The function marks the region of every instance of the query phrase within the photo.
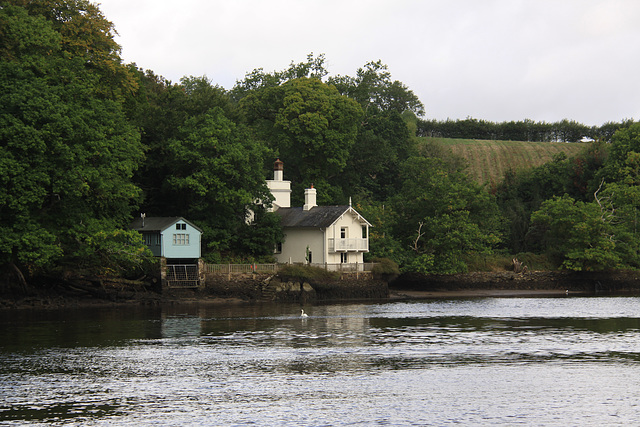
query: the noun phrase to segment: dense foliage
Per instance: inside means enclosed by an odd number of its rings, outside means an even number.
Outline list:
[[[265,184],[276,156],[285,162],[285,177],[293,182],[293,203],[300,205],[304,187],[314,183],[320,204],[346,204],[351,197],[356,207],[371,223],[371,255],[395,261],[404,272],[449,273],[468,271],[467,260],[485,256],[543,257],[558,267],[574,270],[599,270],[640,267],[637,232],[637,212],[640,202],[640,125],[629,120],[592,129],[566,119],[553,125],[528,121],[497,124],[472,119],[441,122],[424,119],[425,107],[411,90],[394,79],[381,61],[367,63],[352,76],[329,76],[323,56],[312,56],[281,71],[253,70],[228,91],[205,77],[186,77],[174,84],[153,72],[122,64],[113,35],[114,29],[95,4],[85,0],[0,0],[0,265],[32,274],[45,273],[69,266],[86,269],[90,274],[124,274],[149,256],[137,234],[127,230],[131,219],[143,212],[148,216],[184,216],[204,229],[204,257],[211,261],[270,259],[274,245],[283,239],[277,216],[267,211],[271,198]],[[464,161],[434,145],[417,143],[419,135],[484,139],[576,141],[587,135],[597,141],[577,157],[558,156],[547,164],[521,172],[508,172],[499,186],[490,188],[475,183],[467,174]]]
[[[449,138],[491,140],[525,141],[560,142],[578,142],[584,140],[590,140],[610,142],[616,131],[626,128],[633,124],[633,120],[625,120],[620,123],[608,122],[600,126],[587,126],[575,121],[564,119],[555,123],[537,122],[528,119],[521,121],[515,121],[496,123],[469,117],[463,120],[420,120],[417,127],[419,136]]]
[[[140,135],[123,110],[122,101],[135,87],[131,73],[117,59],[118,46],[113,42],[111,25],[91,2],[56,2],[34,1],[1,1],[0,19],[0,263],[20,265],[31,271],[53,267],[61,263],[70,263],[77,267],[99,267],[103,269],[115,269],[145,254],[138,235],[124,229],[132,207],[139,199],[139,189],[130,179],[143,160],[144,148],[140,142]]]

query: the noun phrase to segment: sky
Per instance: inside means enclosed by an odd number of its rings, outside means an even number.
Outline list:
[[[102,12],[115,26],[124,61],[152,71],[176,83],[184,76],[207,76],[214,84],[230,89],[249,72],[260,67],[266,72],[284,70],[292,63],[304,62],[309,54],[324,54],[329,74],[355,76],[357,69],[372,61],[380,60],[387,65],[393,79],[403,83],[416,94],[425,106],[425,119],[443,120],[473,118],[495,122],[525,120],[556,122],[567,118],[591,126],[628,119],[640,119],[640,1],[634,0],[181,0],[98,0]]]

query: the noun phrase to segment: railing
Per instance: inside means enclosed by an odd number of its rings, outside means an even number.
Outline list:
[[[329,252],[350,251],[368,251],[368,239],[358,238],[338,238],[340,239],[329,238]]]
[[[166,266],[166,278],[168,287],[173,288],[197,288],[200,282],[199,280],[198,265],[193,264],[185,265],[177,265],[171,264]]]
[[[267,273],[277,273],[278,269],[278,264],[205,264],[205,270],[207,273],[228,274]]]
[[[315,267],[322,268],[328,271],[333,271],[349,273],[354,272],[371,272],[375,263],[332,263],[334,264],[326,263],[321,263],[313,264],[312,262],[311,266]]]
[[[205,272],[216,274],[226,274],[230,276],[234,274],[240,274],[263,273],[276,274],[280,268],[289,264],[205,264]],[[310,266],[324,269],[330,271],[345,273],[370,273],[376,263],[312,263]]]

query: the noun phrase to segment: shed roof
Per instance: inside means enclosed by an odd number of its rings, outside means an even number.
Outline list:
[[[145,231],[163,231],[180,221],[182,221],[199,231],[202,232],[200,228],[182,217],[148,217],[144,218],[137,218],[130,223],[129,227],[132,229],[140,232]]]
[[[351,207],[347,205],[342,205],[338,206],[316,206],[306,211],[302,207],[284,208],[280,208],[275,211],[281,218],[281,223],[283,227],[301,228],[325,228],[330,226],[336,222],[341,216],[350,211],[363,223],[370,224],[359,214]]]

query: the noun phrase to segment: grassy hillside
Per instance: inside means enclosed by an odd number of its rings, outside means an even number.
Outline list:
[[[560,143],[538,142],[475,140],[436,138],[422,138],[425,143],[434,143],[455,155],[466,159],[469,165],[469,174],[479,183],[485,183],[494,184],[502,180],[505,172],[511,168],[515,171],[538,166],[550,161],[558,153],[563,152],[569,157],[576,155],[585,147],[586,143]]]

